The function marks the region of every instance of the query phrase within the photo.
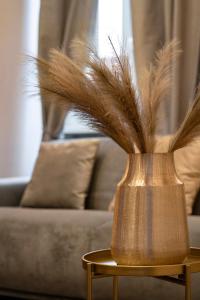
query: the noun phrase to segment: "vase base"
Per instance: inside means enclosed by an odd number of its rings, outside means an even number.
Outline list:
[[[139,261],[138,260],[136,261],[134,260],[132,261],[124,259],[122,260],[117,260],[113,258],[115,261],[117,265],[137,266],[147,266],[170,265],[179,264],[183,263],[186,258],[186,256],[185,256],[180,258],[181,257],[171,259],[159,260],[160,259],[153,261],[154,260],[146,261],[143,260]]]
[[[118,265],[122,265],[139,266],[168,265],[180,264],[184,262],[189,253],[189,250],[179,255],[170,255],[172,256],[166,255],[167,256],[162,255],[162,257],[156,256],[157,255],[154,256],[142,257],[138,255],[132,256],[134,255],[129,255],[125,254],[117,255],[112,252],[112,256],[115,261],[117,264]]]

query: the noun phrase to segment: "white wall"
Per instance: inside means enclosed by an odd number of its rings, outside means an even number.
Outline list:
[[[36,29],[34,32],[31,23],[33,20],[31,12],[35,10],[31,6],[34,2],[36,5],[35,9],[39,10],[38,1],[26,0],[0,0],[0,177],[25,176],[30,174],[36,157],[41,137],[40,104],[38,99],[30,99],[25,91],[24,79],[26,76],[26,67],[22,66],[22,54],[25,52],[31,54],[35,54],[37,46],[31,47],[32,40],[36,40]],[[37,15],[35,15],[35,20],[37,23]]]

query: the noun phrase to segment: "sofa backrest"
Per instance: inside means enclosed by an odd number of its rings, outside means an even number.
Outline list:
[[[200,189],[196,196],[194,203],[193,210],[192,214],[195,215],[200,215]]]
[[[100,138],[100,144],[98,149],[97,156],[92,177],[89,191],[88,196],[86,202],[86,208],[102,210],[107,210],[110,203],[113,197],[115,191],[116,185],[120,180],[125,170],[127,155],[115,142],[108,138]]]

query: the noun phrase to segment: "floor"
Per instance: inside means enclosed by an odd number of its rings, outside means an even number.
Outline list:
[[[16,298],[4,296],[0,296],[0,300],[23,300],[20,298]]]
[[[0,300],[22,300],[22,298],[16,298],[4,296],[0,296]]]

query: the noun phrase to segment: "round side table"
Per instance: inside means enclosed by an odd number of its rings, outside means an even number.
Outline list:
[[[82,259],[83,268],[87,271],[87,300],[92,300],[92,287],[93,279],[105,277],[113,277],[113,300],[118,300],[118,276],[146,276],[158,278],[158,279],[168,281],[177,284],[185,286],[185,300],[191,300],[191,273],[200,272],[200,248],[190,248],[190,254],[184,262],[180,264],[170,265],[143,266],[135,266],[117,265],[115,261],[112,258],[110,249],[100,250],[88,253],[83,256]]]

